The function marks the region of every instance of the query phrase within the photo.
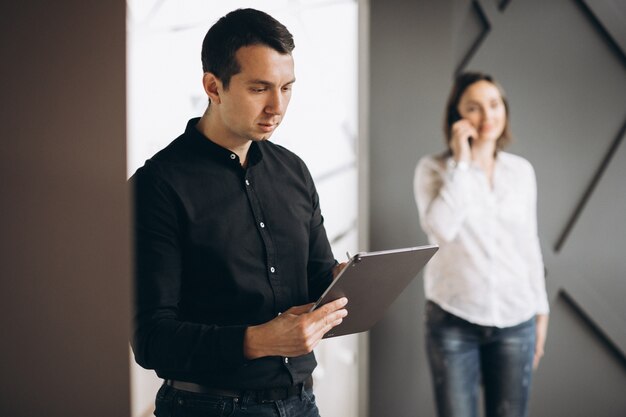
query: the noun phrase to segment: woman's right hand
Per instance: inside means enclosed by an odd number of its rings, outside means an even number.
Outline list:
[[[469,163],[472,159],[470,143],[470,138],[477,138],[477,131],[469,121],[465,119],[460,119],[451,126],[451,133],[450,146],[453,153],[453,158],[458,162],[465,162]]]

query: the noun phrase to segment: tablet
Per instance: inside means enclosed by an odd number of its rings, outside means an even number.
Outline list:
[[[359,253],[353,256],[342,271],[333,281],[314,305],[311,311],[320,306],[344,296],[348,298],[347,310],[349,315],[344,318],[341,324],[335,327],[325,334],[324,338],[346,335],[365,331],[374,326],[393,302],[417,275],[439,248],[435,245],[424,246],[373,252]]]

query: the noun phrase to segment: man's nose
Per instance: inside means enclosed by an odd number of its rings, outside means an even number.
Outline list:
[[[283,96],[282,92],[279,89],[271,94],[269,98],[265,108],[265,112],[271,114],[275,115],[279,115],[283,114],[287,103],[287,98]]]

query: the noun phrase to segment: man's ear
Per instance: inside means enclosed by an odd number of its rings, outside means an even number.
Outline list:
[[[203,76],[203,86],[206,93],[212,103],[221,103],[220,92],[224,90],[221,81],[213,73],[209,72],[205,72]]]

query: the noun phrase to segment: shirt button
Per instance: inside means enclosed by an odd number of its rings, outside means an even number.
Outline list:
[[[249,180],[247,178],[245,181],[245,184],[249,186],[250,184]]]
[[[265,227],[265,224],[262,222],[260,222],[260,227],[263,228]]]
[[[274,267],[270,267],[270,272],[273,273],[275,272],[275,268]]]
[[[289,363],[289,358],[284,357],[286,358],[284,358],[284,363],[287,364]]]
[[[230,157],[232,160],[236,159],[236,155],[235,154],[231,154]]]

